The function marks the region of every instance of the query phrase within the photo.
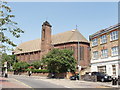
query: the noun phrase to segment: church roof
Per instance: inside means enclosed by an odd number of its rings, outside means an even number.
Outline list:
[[[87,39],[77,30],[73,30],[69,31],[61,33],[54,35],[52,35],[52,44],[54,45],[58,44],[62,44],[70,42],[79,42],[77,41],[82,42],[89,43]],[[40,51],[41,49],[41,39],[37,39],[33,40],[22,43],[16,47],[15,51],[14,49],[14,54],[27,53],[27,52]]]
[[[48,21],[46,21],[42,24],[45,25],[52,27]]]
[[[82,42],[88,42],[88,40],[77,30],[72,30],[70,31],[69,31],[62,33],[57,34],[52,36],[52,43],[54,44],[58,44],[70,42],[79,42],[77,41]]]

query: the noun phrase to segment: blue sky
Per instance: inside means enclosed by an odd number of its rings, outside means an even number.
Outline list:
[[[114,25],[118,23],[118,3],[116,2],[74,2],[76,3],[72,2],[50,2],[19,2],[17,3],[13,2],[9,2],[9,6],[11,7],[13,11],[12,14],[14,14],[16,16],[14,20],[14,21],[18,22],[18,26],[25,31],[25,33],[21,35],[22,36],[18,39],[16,39],[12,37],[10,38],[17,44],[21,44],[19,43],[23,42],[36,39],[41,37],[41,27],[42,23],[46,20],[48,20],[52,26],[52,34],[55,34],[63,32],[74,29],[75,29],[77,24],[78,28],[78,29],[88,40],[90,35],[100,30],[108,27],[112,25]]]

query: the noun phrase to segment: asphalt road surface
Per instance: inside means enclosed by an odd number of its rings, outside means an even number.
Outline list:
[[[53,84],[45,81],[43,81],[39,79],[32,77],[24,76],[18,75],[16,76],[10,76],[10,78],[13,78],[17,80],[21,83],[23,83],[30,88],[65,88],[64,86],[58,85]],[[47,90],[48,90],[49,89],[47,89]]]
[[[92,90],[96,90],[94,89],[97,88],[97,90],[101,90],[102,87],[102,90],[109,90],[113,89],[108,86],[104,85],[106,83],[102,83],[102,84],[99,82],[94,82],[78,81],[63,80],[53,79],[48,79],[41,77],[36,76],[32,76],[28,77],[30,76],[20,75],[11,75],[8,77],[16,80],[17,80],[16,83],[21,84],[19,83],[23,84],[28,88],[30,88],[27,90],[37,90],[35,89],[40,90],[82,90],[84,88],[86,90],[91,90],[88,88],[95,88]]]

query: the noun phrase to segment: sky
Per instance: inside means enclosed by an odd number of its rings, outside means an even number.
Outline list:
[[[21,35],[22,36],[18,39],[14,38],[11,36],[10,36],[13,41],[18,45],[23,42],[30,41],[28,40],[33,40],[39,38],[41,38],[41,30],[43,22],[47,20],[52,26],[52,34],[55,34],[65,32],[74,29],[76,29],[76,24],[77,26],[77,28],[80,32],[82,34],[86,37],[85,38],[89,40],[89,35],[90,35],[102,29],[108,28],[110,26],[114,25],[118,23],[118,3],[116,2],[9,2],[8,5],[9,6],[12,8],[12,14],[16,15],[15,16],[14,21],[16,21],[18,23],[18,27],[19,27],[26,32],[25,33]]]

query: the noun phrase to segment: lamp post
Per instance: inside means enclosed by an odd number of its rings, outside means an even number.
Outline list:
[[[80,46],[79,41],[79,39],[77,35],[78,41],[78,69],[79,79],[80,81],[80,72],[81,68],[80,63],[80,51],[79,44]],[[77,31],[77,28],[76,29]]]
[[[80,42],[79,44],[79,39],[78,35],[76,35],[78,40],[77,46],[77,50],[78,56],[77,54],[78,58],[77,57],[78,61],[77,60],[78,67],[77,65],[78,68],[79,79],[80,81],[80,74],[81,66],[79,64],[80,64],[80,47],[79,49]],[[77,32],[77,24],[76,26],[76,30],[73,30],[73,32]]]
[[[80,72],[81,68],[80,63],[80,45],[79,40],[79,36],[77,34],[78,44],[78,69],[79,79],[79,81],[81,77],[80,76]],[[76,24],[76,30],[77,32],[77,27],[78,27]]]

